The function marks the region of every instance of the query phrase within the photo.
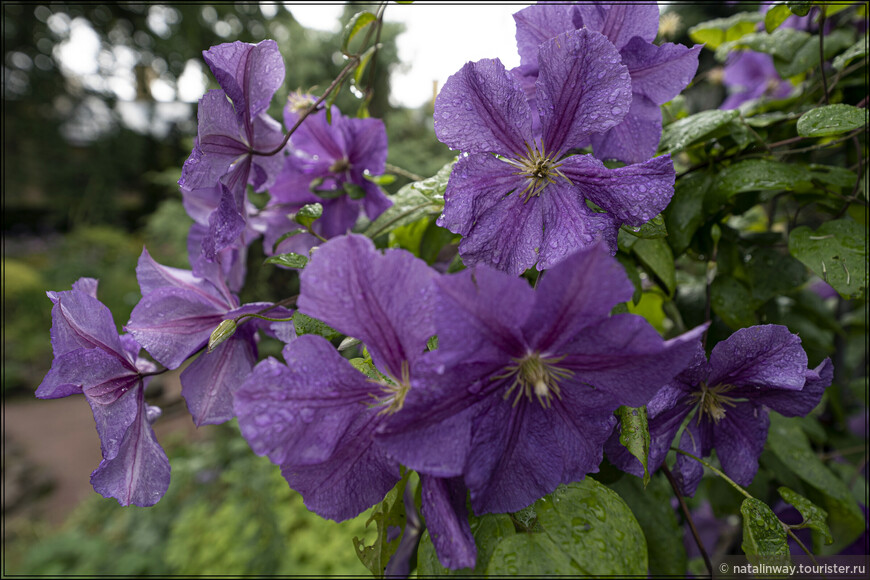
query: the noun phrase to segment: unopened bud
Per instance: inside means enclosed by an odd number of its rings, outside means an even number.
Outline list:
[[[235,320],[229,319],[221,322],[211,334],[208,344],[208,352],[211,353],[215,348],[228,339],[233,336],[238,326]]]

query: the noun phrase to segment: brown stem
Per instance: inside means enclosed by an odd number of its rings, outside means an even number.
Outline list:
[[[685,518],[689,526],[694,539],[703,559],[709,575],[712,577],[713,573],[713,568],[712,563],[700,537],[678,485],[667,465],[663,463],[661,468],[669,482],[678,500]]]

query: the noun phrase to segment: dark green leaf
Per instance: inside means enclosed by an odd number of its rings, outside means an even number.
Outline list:
[[[293,252],[289,253],[272,256],[264,260],[264,264],[274,264],[296,269],[300,269],[305,267],[308,261],[307,257]]]
[[[751,295],[754,303],[760,304],[777,295],[785,294],[795,290],[803,283],[806,277],[806,271],[802,264],[788,254],[769,247],[762,247],[751,250],[751,254],[744,255],[745,276],[751,290]]]
[[[795,56],[800,49],[812,38],[809,33],[789,28],[776,29],[773,33],[756,32],[746,35],[739,39],[720,45],[716,51],[716,59],[724,63],[730,54],[737,50],[750,50],[767,54],[780,59],[787,60]]]
[[[328,341],[338,337],[342,334],[324,323],[316,319],[310,317],[297,311],[293,317],[293,321],[297,336],[308,334],[314,334],[326,338]]]
[[[354,183],[347,182],[342,185],[343,190],[348,196],[350,199],[357,200],[364,198],[366,194],[365,190],[360,186]]]
[[[420,241],[420,258],[431,265],[436,261],[442,249],[454,239],[456,235],[448,230],[437,225],[436,220],[430,219],[428,226],[426,228]]]
[[[829,528],[826,521],[828,515],[826,511],[816,505],[806,498],[786,487],[779,487],[778,491],[783,500],[792,505],[800,512],[804,521],[799,525],[791,527],[796,528],[810,528],[819,531],[824,537],[825,543],[829,545],[833,543],[833,539]]]
[[[660,151],[673,154],[690,146],[706,138],[727,125],[740,114],[737,110],[711,110],[695,114],[672,123],[664,128],[660,144]]]
[[[765,159],[751,159],[736,163],[721,171],[717,179],[716,186],[723,196],[729,197],[738,193],[753,191],[776,190],[792,190],[799,186],[810,187],[811,176],[804,166]]]
[[[792,255],[821,277],[845,298],[857,298],[865,294],[867,283],[867,263],[866,246],[867,232],[861,225],[849,219],[841,219],[825,223],[814,232],[804,225],[791,231],[789,238],[789,250]]]
[[[657,277],[663,285],[669,296],[673,296],[676,285],[674,257],[670,247],[664,239],[640,239],[632,246],[632,251],[647,271]]]
[[[323,209],[322,205],[318,203],[306,204],[294,215],[293,219],[299,224],[306,228],[310,228],[312,223],[321,217]]]
[[[867,121],[867,110],[844,104],[833,104],[812,109],[801,116],[798,120],[796,128],[799,135],[805,137],[822,137],[836,135],[849,132],[865,125]]]
[[[511,576],[540,577],[551,575],[570,575],[575,576],[583,574],[579,565],[547,537],[541,534],[515,534],[506,538],[499,543],[493,553],[486,570],[486,576],[503,577]]]
[[[689,29],[689,36],[695,43],[705,43],[708,48],[715,49],[725,42],[738,39],[744,35],[754,31],[758,22],[762,21],[763,15],[757,12],[742,12],[727,18],[716,19],[701,23]]]
[[[774,57],[774,64],[778,74],[784,78],[795,76],[805,72],[819,65],[819,35],[813,35],[798,49],[796,53],[782,58]],[[831,58],[852,44],[854,40],[853,34],[848,30],[835,30],[825,36],[824,47],[824,56],[826,60]],[[785,29],[779,29],[778,32]]]
[[[632,298],[632,300],[635,305],[641,300],[642,290],[641,280],[637,270],[637,264],[631,256],[620,251],[616,253],[616,258],[624,268],[629,279],[632,283],[634,287],[634,292]]]
[[[806,16],[809,12],[814,2],[811,0],[789,0],[786,4],[793,14],[800,16]]]
[[[437,335],[433,335],[428,339],[427,344],[427,349],[430,351],[437,350],[439,341]]]
[[[842,70],[852,61],[857,58],[867,57],[867,35],[860,39],[853,45],[844,52],[833,59],[833,67],[838,70]]]
[[[477,556],[476,565],[473,570],[469,569],[451,570],[443,567],[438,560],[435,549],[428,531],[425,532],[421,540],[418,553],[418,574],[423,576],[434,575],[462,576],[471,575],[485,575],[495,549],[506,538],[515,535],[514,526],[508,514],[487,514],[479,518],[472,516],[468,519],[477,549]]]
[[[644,471],[643,481],[644,485],[648,485],[650,477],[648,469],[648,461],[650,442],[650,437],[646,407],[633,408],[621,405],[616,412],[621,427],[619,441],[632,455],[640,461]]]
[[[841,188],[847,188],[851,189],[855,185],[857,178],[857,174],[847,168],[827,165],[811,164],[808,167],[810,174],[812,180],[835,186]]]
[[[665,223],[664,218],[659,214],[639,227],[634,227],[623,225],[622,229],[628,233],[636,237],[650,239],[663,238],[669,235]]]
[[[759,305],[752,300],[751,292],[740,282],[732,276],[716,276],[711,285],[711,303],[713,311],[730,327],[734,330],[755,325],[757,321],[755,310]]]
[[[750,563],[754,565],[787,565],[791,563],[787,538],[787,534],[780,521],[769,507],[763,502],[754,498],[746,498],[741,505],[741,514],[743,518],[743,539],[742,548]]]
[[[823,498],[821,503],[829,515],[828,521],[834,540],[831,551],[835,553],[851,543],[865,530],[865,519],[861,510],[847,485],[826,467],[813,450],[805,434],[799,425],[801,418],[787,419],[776,413],[770,413],[770,427],[767,446],[778,458],[802,480],[811,486]]]
[[[713,184],[713,180],[707,172],[697,172],[686,176],[677,181],[673,198],[664,214],[665,221],[669,233],[668,242],[676,255],[682,254],[690,244],[694,234],[704,222],[703,206],[705,197]]]
[[[344,54],[348,54],[349,45],[355,36],[362,30],[377,20],[375,15],[367,11],[356,13],[345,26],[342,38],[341,50]]]
[[[649,485],[643,486],[641,480],[635,477],[623,477],[609,486],[619,494],[629,507],[637,520],[645,536],[648,550],[649,572],[652,577],[669,575],[682,577],[686,575],[687,557],[683,541],[683,529],[678,522],[675,512],[670,503],[672,496],[671,487],[660,472],[652,477]],[[712,550],[712,546],[707,547]]]
[[[408,470],[394,488],[388,492],[384,500],[373,508],[372,515],[366,523],[367,528],[374,520],[376,526],[377,536],[372,546],[366,546],[362,540],[357,537],[352,538],[359,559],[372,573],[375,577],[382,578],[387,564],[399,545],[402,534],[397,534],[392,541],[387,540],[389,528],[398,527],[404,531],[406,520],[403,497],[404,490],[408,482],[409,475],[412,471]]]
[[[785,4],[777,4],[769,9],[765,15],[765,30],[770,33],[780,26],[784,21],[792,15],[791,11]]]

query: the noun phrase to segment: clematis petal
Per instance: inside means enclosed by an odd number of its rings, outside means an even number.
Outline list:
[[[448,79],[435,100],[435,129],[438,139],[453,149],[469,153],[479,153],[494,152],[513,156],[525,154],[526,143],[532,143],[531,122],[532,114],[521,87],[498,59],[485,59],[475,62],[470,62]]]
[[[468,521],[466,502],[467,489],[460,478],[444,479],[421,473],[422,501],[422,511],[441,566],[451,569],[475,568],[477,550]]]
[[[345,154],[353,166],[368,169],[372,175],[381,175],[385,170],[388,147],[386,130],[382,120],[373,118],[361,119],[350,118],[344,130],[347,134]]]
[[[216,186],[219,180],[240,157],[247,154],[248,146],[243,142],[235,112],[224,91],[220,90],[210,90],[200,99],[197,112],[198,122],[197,137],[192,151],[182,168],[182,174],[179,183],[183,192],[210,188]]]
[[[539,252],[538,270],[551,269],[573,253],[587,249],[596,244],[607,249],[608,255],[611,249],[615,251],[618,225],[610,215],[594,212],[588,208],[579,190],[573,185],[561,181],[549,185],[540,198],[545,229]]]
[[[680,439],[678,447],[696,457],[701,458],[709,456],[713,447],[713,425],[711,421],[701,420],[700,424],[694,416],[687,424]],[[674,468],[674,476],[684,495],[693,497],[703,475],[703,465],[697,461],[682,454],[677,454],[676,462]]]
[[[225,309],[233,307],[233,297],[227,292],[221,292],[221,285],[214,283],[210,280],[195,276],[193,271],[165,266],[155,261],[144,247],[137,264],[136,273],[142,295],[146,295],[158,288],[167,287],[174,287],[188,290],[194,292],[206,301],[213,303],[216,308]]]
[[[826,388],[831,385],[833,378],[833,366],[830,359],[826,358],[815,370],[806,370],[806,381],[803,388],[798,392],[788,389],[773,389],[755,390],[750,396],[753,403],[763,405],[772,409],[785,416],[791,417],[808,415],[819,403]]]
[[[285,365],[271,358],[259,363],[235,393],[234,407],[242,434],[257,455],[265,455],[278,465],[296,465],[316,463],[328,460],[344,434],[373,401],[372,395],[378,393],[377,388],[355,369],[323,338],[312,335],[302,335],[284,348]]]
[[[92,295],[91,286],[95,289],[96,281],[85,284],[79,282],[92,279],[80,279],[71,291],[51,292],[45,293],[53,303],[52,314],[51,340],[54,356],[58,357],[71,351],[81,348],[100,348],[110,353],[116,353],[119,357],[123,357],[123,351],[112,315],[108,308]]]
[[[758,389],[769,387],[783,389],[800,390],[806,381],[807,357],[801,345],[800,338],[789,331],[787,327],[778,325],[763,325],[740,329],[727,339],[717,344],[713,349],[710,356],[710,374],[707,381],[710,386],[725,384],[740,387],[754,387]]]
[[[741,486],[749,486],[758,470],[758,460],[763,450],[767,437],[770,423],[767,411],[758,406],[748,403],[738,403],[733,407],[729,407],[721,420],[712,427],[713,443],[724,472]]]
[[[233,337],[221,344],[212,353],[204,352],[181,373],[182,394],[197,427],[207,424],[220,424],[233,418],[233,394],[250,374],[256,362],[256,352],[253,339],[254,329],[250,325],[238,329]]]
[[[91,482],[95,490],[105,497],[114,497],[122,506],[135,505],[144,507],[156,504],[168,489],[170,474],[170,466],[165,453],[156,440],[148,418],[149,409],[144,400],[143,388],[130,390],[126,396],[135,404],[134,419],[125,432],[116,456],[112,458],[104,458],[97,469],[91,474]]]
[[[656,4],[633,3],[623,4],[610,4],[598,3],[590,4],[582,3],[573,6],[575,12],[573,17],[575,28],[585,27],[593,31],[599,32],[605,36],[620,50],[627,45],[632,38],[637,36],[649,43],[653,42],[657,36],[659,24],[659,10]]]
[[[654,156],[660,142],[662,131],[661,109],[645,96],[634,93],[632,99],[631,107],[622,122],[604,133],[592,135],[590,141],[593,147],[595,156],[600,159],[614,159],[627,163],[641,163],[648,160]]]
[[[608,316],[614,306],[629,299],[633,293],[633,288],[620,264],[612,258],[603,243],[592,247],[576,251],[556,267],[546,273],[539,281],[533,308],[524,325],[524,333],[540,350],[558,352],[562,344],[571,340],[586,327],[597,323]]]
[[[539,53],[539,76],[537,82],[538,104],[543,135],[543,147],[548,152],[564,151],[576,146],[592,134],[606,131],[622,121],[631,104],[631,83],[629,73],[615,47],[602,35],[587,29],[581,29],[564,33],[542,44]]]
[[[656,105],[662,105],[677,96],[692,80],[697,70],[699,54],[703,46],[698,44],[690,48],[683,45],[668,43],[657,46],[638,37],[634,37],[621,49],[622,61],[628,68],[631,76],[632,92],[646,97]]]
[[[189,230],[187,244],[188,254],[194,276],[213,280],[220,279],[224,280],[228,289],[232,292],[238,292],[243,287],[246,274],[247,250],[247,243],[234,247],[228,247],[217,253],[212,263],[206,260],[202,253],[203,242],[209,233],[207,227],[195,222]],[[243,235],[246,243],[249,235],[252,240],[256,237],[249,228]],[[219,264],[220,275],[215,275],[210,272],[214,264]]]
[[[111,394],[115,387],[119,387],[132,376],[137,376],[138,372],[134,365],[124,357],[98,348],[81,348],[57,357],[53,360],[51,369],[35,393],[38,398],[57,398],[85,390],[95,396],[107,397],[112,401],[121,396],[126,390]]]
[[[301,275],[301,291],[298,303],[300,310],[365,343],[376,366],[392,373],[393,377],[401,378],[403,362],[411,364],[424,352],[427,339],[435,333],[430,306],[433,300],[431,281],[437,274],[422,261],[403,251],[389,249],[382,255],[369,239],[358,235],[350,235],[329,241],[321,246]]]
[[[284,153],[280,151],[272,155],[266,155],[252,154],[252,166],[249,180],[255,191],[262,192],[271,187],[284,165]],[[255,151],[266,153],[271,152],[280,146],[284,138],[284,134],[280,123],[265,114],[261,114],[253,119],[253,147]]]
[[[572,21],[572,15],[573,9],[569,6],[554,4],[538,4],[523,9],[513,14],[516,25],[516,39],[521,66],[534,68],[534,74],[537,74],[539,46],[544,42],[562,33],[575,28]]]
[[[241,194],[234,193],[222,180],[221,185],[221,196],[218,208],[209,215],[208,232],[202,242],[202,251],[208,260],[213,261],[216,255],[227,248],[234,248],[240,245],[239,237],[246,230],[246,212],[243,208],[244,189],[240,190]],[[241,168],[235,174],[245,173],[244,180],[238,179],[243,185],[247,179],[246,170],[250,168],[250,157],[246,157]]]
[[[674,191],[675,173],[670,156],[660,156],[643,163],[615,169],[608,169],[596,158],[586,155],[576,155],[566,159],[561,168],[563,172],[577,187],[584,196],[612,214],[617,222],[638,226],[650,220],[663,210],[670,201]]]

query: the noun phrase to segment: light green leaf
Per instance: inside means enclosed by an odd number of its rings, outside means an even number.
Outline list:
[[[274,264],[296,269],[300,269],[305,267],[308,261],[306,256],[290,252],[290,253],[283,254],[272,256],[264,260],[264,264]]]
[[[742,548],[750,563],[754,565],[787,565],[791,563],[787,538],[787,534],[781,523],[772,510],[763,502],[754,498],[746,498],[741,505],[741,514],[743,518],[743,539]]]
[[[763,19],[763,15],[757,12],[741,12],[730,17],[717,19],[701,23],[689,29],[689,36],[694,42],[706,44],[707,48],[714,49],[718,48],[722,43],[739,39],[744,35],[754,31],[757,23]]]
[[[342,38],[341,49],[344,54],[348,54],[349,45],[356,35],[365,28],[377,20],[375,15],[367,11],[363,11],[354,15],[347,24],[344,29]]]
[[[767,446],[782,463],[790,469],[801,479],[812,487],[822,498],[821,504],[829,515],[828,522],[834,541],[829,551],[835,553],[854,541],[865,530],[865,521],[863,513],[847,485],[824,465],[813,450],[804,432],[800,427],[800,418],[787,419],[776,413],[770,413],[770,427]]]
[[[822,534],[827,545],[833,544],[833,538],[826,521],[828,515],[826,511],[816,505],[806,498],[795,492],[787,487],[779,487],[778,491],[783,500],[792,505],[799,511],[803,518],[804,522],[792,528],[810,528],[816,530]]]
[[[737,110],[710,110],[695,114],[672,123],[664,128],[660,144],[660,152],[672,154],[682,150],[712,135],[726,126],[740,114]]]
[[[318,203],[304,205],[299,211],[294,214],[292,219],[305,228],[310,228],[311,224],[322,216],[323,206]]]
[[[835,104],[818,107],[807,112],[798,119],[796,128],[799,136],[806,137],[824,137],[846,133],[864,126],[867,121],[867,110],[844,104]]]
[[[360,57],[360,61],[355,70],[353,79],[355,86],[359,86],[366,69],[371,59],[380,47],[380,45],[373,45],[366,50]]]
[[[408,470],[394,488],[388,492],[384,500],[373,508],[371,516],[366,523],[366,528],[375,521],[377,532],[377,536],[372,546],[367,546],[357,536],[352,539],[360,561],[372,572],[375,577],[382,578],[387,564],[399,545],[402,534],[398,534],[392,541],[387,540],[389,528],[398,527],[404,530],[406,519],[403,497],[404,490],[408,482],[409,475],[413,472]]]
[[[866,57],[868,40],[866,35],[841,54],[834,58],[833,63],[833,67],[837,70],[843,70],[849,63],[858,58]]]
[[[765,21],[765,29],[769,34],[776,29],[788,18],[792,15],[791,11],[785,4],[777,4],[769,9],[765,16],[764,23]]]
[[[864,295],[867,287],[867,258],[866,249],[867,231],[859,224],[848,218],[827,222],[814,232],[804,225],[791,231],[789,238],[789,250],[792,255],[821,277],[845,298],[857,298]]]
[[[633,236],[640,238],[653,239],[667,237],[668,233],[663,216],[659,214],[642,225],[638,227],[634,227],[623,225],[621,229]]]
[[[633,456],[639,460],[644,469],[643,484],[648,485],[650,477],[648,467],[648,461],[650,442],[650,437],[646,407],[633,408],[625,406],[621,406],[616,410],[616,414],[619,419],[621,428],[619,437],[619,441]]]
[[[321,321],[310,317],[297,311],[293,316],[293,322],[297,336],[308,334],[314,334],[325,338],[331,340],[342,335],[341,333],[330,327]]]
[[[408,184],[402,187],[392,198],[393,205],[385,211],[364,230],[364,235],[374,238],[389,232],[400,226],[417,221],[426,216],[439,215],[444,205],[444,194],[455,159],[440,169],[436,175],[425,180]]]
[[[423,576],[438,575],[456,576],[485,575],[495,549],[504,539],[516,534],[511,518],[505,514],[487,514],[481,517],[470,516],[469,521],[477,549],[476,567],[472,570],[467,568],[458,570],[451,570],[443,567],[438,558],[428,530],[423,534],[418,551],[418,574]]]
[[[657,277],[664,286],[669,296],[673,296],[676,287],[675,266],[674,258],[670,247],[664,239],[640,239],[632,245],[631,250],[649,273]]]

